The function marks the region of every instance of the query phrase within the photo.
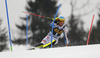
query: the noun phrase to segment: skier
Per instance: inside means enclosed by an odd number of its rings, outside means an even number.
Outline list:
[[[65,25],[64,26],[65,18],[62,16],[55,18],[54,26],[53,29],[53,33],[50,31],[47,35],[41,42],[41,43],[35,45],[35,47],[44,48],[50,47],[51,45],[51,34],[53,34],[52,37],[52,45],[54,45],[58,43],[58,40],[60,36],[63,32],[65,33],[65,37],[67,42],[68,43],[67,32]],[[50,26],[54,25],[52,24],[54,23],[50,23]],[[67,44],[67,45],[68,45],[68,44]]]

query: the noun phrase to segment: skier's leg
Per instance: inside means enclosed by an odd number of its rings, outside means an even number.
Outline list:
[[[43,48],[46,48],[51,46],[51,42],[48,43],[44,45],[43,44]],[[52,40],[52,44],[53,46],[56,42],[56,40]]]
[[[39,47],[39,48],[43,47],[43,44],[44,46],[47,42],[47,38],[45,37],[41,42],[41,43],[35,45],[35,47]]]
[[[40,44],[37,44],[33,47],[41,47],[45,44],[42,43],[38,43]]]

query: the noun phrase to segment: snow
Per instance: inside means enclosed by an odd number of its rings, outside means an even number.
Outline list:
[[[5,58],[100,58],[100,44],[95,44],[97,45],[91,45],[77,46],[62,47],[54,48],[44,49],[30,50],[18,51],[16,50],[17,51],[13,51],[11,52],[12,51],[6,52],[2,52],[0,53],[0,57]],[[21,49],[24,47],[20,47]]]

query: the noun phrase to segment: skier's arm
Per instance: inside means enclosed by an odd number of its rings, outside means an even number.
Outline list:
[[[52,26],[53,25],[53,21],[51,24],[50,22],[50,26]],[[58,25],[55,23],[54,23],[54,26]]]

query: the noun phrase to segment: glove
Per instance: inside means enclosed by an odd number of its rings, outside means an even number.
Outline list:
[[[54,25],[52,24],[54,23],[50,23],[50,26]]]
[[[58,19],[57,17],[56,22],[59,23],[60,21],[59,17]]]
[[[54,23],[55,24],[53,25],[53,23],[50,23],[50,26],[55,26],[56,25],[58,24]]]

